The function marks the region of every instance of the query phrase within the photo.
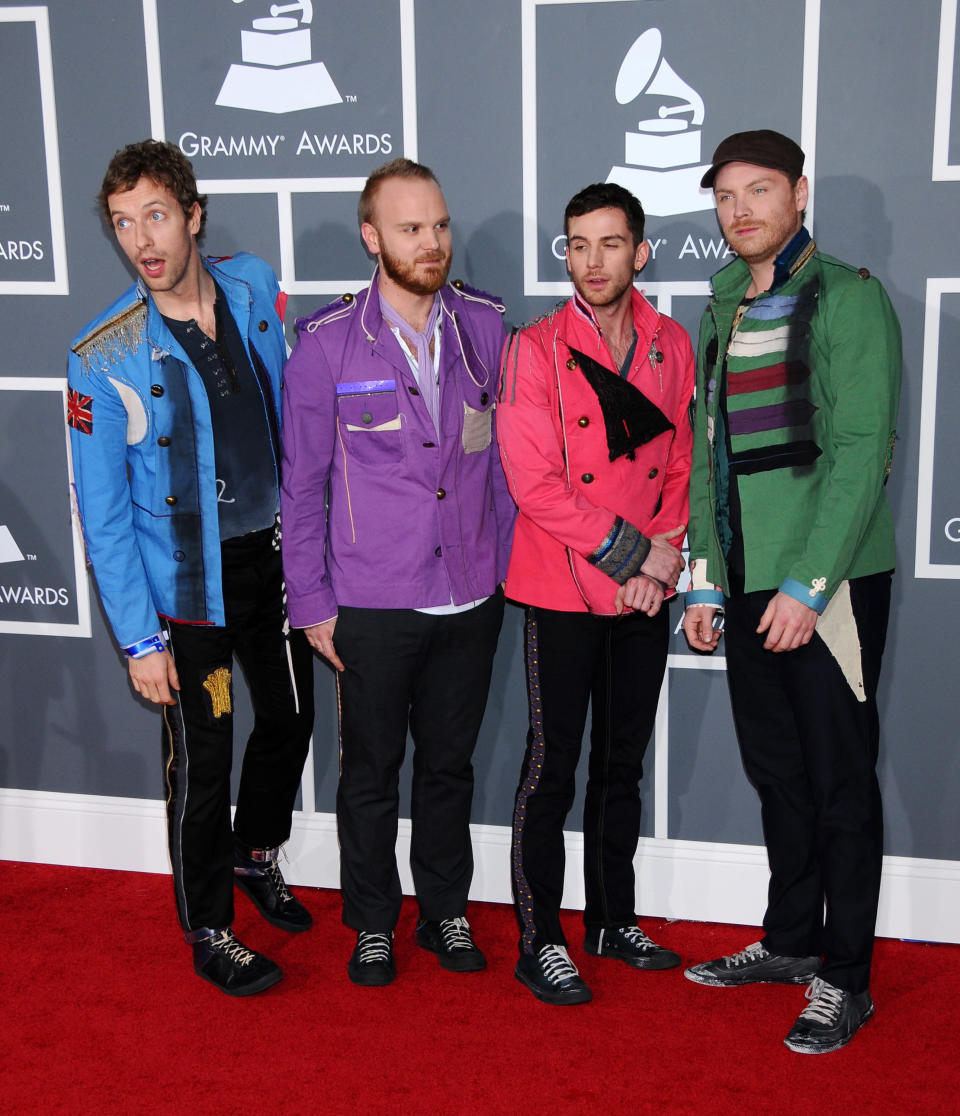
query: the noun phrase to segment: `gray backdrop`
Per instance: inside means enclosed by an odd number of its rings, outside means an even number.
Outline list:
[[[889,487],[898,525],[898,572],[881,696],[888,853],[958,860],[954,814],[960,771],[954,740],[957,678],[949,643],[960,627],[960,606],[952,581],[960,574],[959,403],[953,393],[960,324],[956,213],[960,157],[960,87],[953,0],[879,6],[872,0],[624,0],[572,3],[507,0],[357,0],[349,6],[316,0],[309,25],[302,5],[285,5],[291,25],[255,23],[268,16],[268,0],[97,0],[56,0],[31,9],[0,1],[0,590],[0,787],[155,799],[161,792],[159,717],[134,698],[96,596],[78,576],[68,507],[64,427],[58,386],[70,337],[132,281],[92,202],[106,164],[117,146],[153,134],[181,143],[211,195],[206,250],[218,255],[248,248],[272,262],[289,292],[288,337],[295,318],[370,277],[354,219],[357,190],[370,169],[398,154],[416,155],[436,169],[455,221],[455,274],[504,298],[509,322],[517,324],[547,309],[564,291],[561,207],[581,185],[610,176],[634,184],[650,210],[648,232],[656,253],[640,285],[694,333],[708,279],[724,251],[714,216],[689,180],[724,135],[740,128],[772,126],[800,138],[809,153],[813,234],[824,249],[882,277],[903,323],[905,363],[899,442]],[[699,669],[677,636],[669,679],[669,794],[660,836],[700,841],[760,844],[757,802],[740,769],[722,671]],[[509,608],[478,754],[474,821],[508,826],[525,731],[520,614]],[[332,678],[318,662],[315,746],[316,809],[333,811],[336,775],[336,719]]]

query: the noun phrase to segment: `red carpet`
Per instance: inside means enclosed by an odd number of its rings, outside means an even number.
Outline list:
[[[283,966],[286,978],[274,989],[248,1000],[229,999],[195,976],[177,927],[168,877],[5,863],[1,993],[6,1034],[0,1061],[0,1107],[4,1112],[269,1114],[278,1113],[707,1113],[712,1114],[956,1113],[957,1035],[960,1022],[960,947],[878,941],[872,987],[878,1013],[848,1048],[825,1057],[800,1056],[787,1051],[781,1040],[804,1004],[803,989],[776,985],[732,990],[695,987],[680,972],[646,973],[583,954],[580,916],[570,912],[565,922],[573,956],[595,995],[591,1005],[560,1008],[541,1005],[513,977],[516,931],[510,908],[475,903],[468,915],[490,963],[485,974],[448,974],[412,942],[415,908],[407,901],[397,933],[398,980],[386,989],[355,989],[345,974],[354,936],[340,922],[338,892],[296,889],[315,917],[314,930],[291,936],[262,922],[246,898],[238,894],[236,929],[242,941],[269,954]],[[748,928],[642,919],[643,929],[691,963],[743,947],[759,935]]]

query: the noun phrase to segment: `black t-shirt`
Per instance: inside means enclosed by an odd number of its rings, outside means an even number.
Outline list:
[[[194,319],[184,321],[163,317],[174,338],[178,340],[203,382],[208,395],[214,443],[220,539],[227,540],[272,526],[278,509],[277,469],[274,455],[275,445],[268,409],[272,410],[272,400],[264,400],[270,386],[261,384],[252,367],[239,331],[222,291],[217,286],[215,305],[217,338],[209,338]]]

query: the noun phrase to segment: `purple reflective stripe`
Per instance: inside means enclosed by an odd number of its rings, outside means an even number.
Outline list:
[[[729,429],[731,435],[743,435],[764,431],[790,428],[806,425],[814,413],[816,409],[808,400],[798,400],[729,413]]]
[[[393,378],[389,380],[346,382],[338,384],[336,390],[336,395],[344,395],[361,394],[392,391],[396,389],[396,382]]]

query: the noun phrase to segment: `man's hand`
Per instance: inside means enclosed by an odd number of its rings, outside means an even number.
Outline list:
[[[334,647],[333,636],[337,618],[335,617],[322,623],[313,625],[303,629],[307,639],[311,646],[323,656],[339,671],[343,671],[345,668]]]
[[[769,603],[762,616],[756,634],[768,633],[763,648],[776,652],[792,651],[809,642],[814,632],[818,617],[817,612],[794,598],[778,591]]]
[[[140,658],[132,658],[128,660],[129,675],[134,689],[140,696],[156,704],[174,705],[176,701],[170,690],[179,691],[180,687],[178,676],[172,655],[166,650],[153,652]]]
[[[669,540],[683,536],[686,525],[680,525],[671,531],[658,534],[650,539],[651,546],[646,559],[641,566],[641,573],[660,582],[667,591],[674,588],[685,565],[685,562],[680,552],[670,544]]]
[[[650,617],[655,616],[659,610],[664,598],[664,589],[660,584],[645,576],[641,575],[629,579],[618,588],[615,601],[616,612],[619,616],[626,608],[646,613]]]
[[[691,648],[695,650],[710,653],[714,651],[719,642],[721,632],[714,630],[713,625],[716,610],[713,606],[705,605],[695,605],[687,608],[684,614],[683,623],[684,633]]]

